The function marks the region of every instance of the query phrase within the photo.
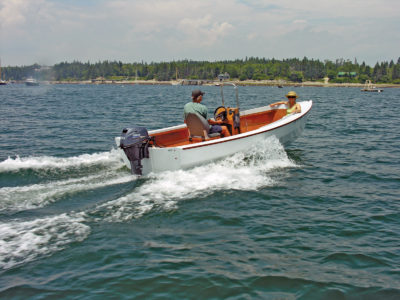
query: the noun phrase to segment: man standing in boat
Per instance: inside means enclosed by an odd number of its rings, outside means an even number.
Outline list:
[[[271,104],[270,103],[270,107],[271,107],[283,104],[287,105],[288,109],[287,110],[287,114],[296,113],[301,113],[301,108],[300,104],[296,103],[297,96],[296,92],[292,91],[290,91],[286,96],[288,99],[288,101],[282,101]]]
[[[187,115],[190,113],[197,113],[203,117],[211,125],[209,133],[220,133],[223,137],[231,136],[227,126],[222,126],[223,122],[222,120],[216,120],[208,119],[208,110],[206,106],[201,103],[203,96],[205,93],[199,90],[192,90],[192,102],[188,102],[184,107],[184,119],[186,120]]]

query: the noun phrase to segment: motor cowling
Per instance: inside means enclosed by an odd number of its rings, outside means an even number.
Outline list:
[[[151,138],[148,134],[147,128],[142,127],[136,127],[132,128],[123,128],[120,141],[120,146],[124,151],[131,165],[131,173],[133,174],[142,175],[142,167],[141,160],[144,158],[149,158],[149,151],[148,149]]]

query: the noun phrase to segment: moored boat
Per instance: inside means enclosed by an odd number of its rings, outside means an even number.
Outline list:
[[[214,115],[215,119],[222,119],[231,132],[231,136],[225,137],[209,135],[207,131],[207,121],[198,117],[196,113],[192,115],[193,119],[186,118],[186,124],[155,130],[147,132],[146,128],[124,128],[121,136],[114,139],[124,161],[133,174],[146,175],[152,172],[156,173],[171,170],[186,169],[212,161],[220,159],[238,152],[247,150],[273,135],[285,146],[294,141],[303,131],[312,106],[312,100],[299,102],[301,109],[301,113],[287,114],[287,107],[283,104],[272,107],[268,105],[262,107],[241,111],[239,109],[238,91],[236,85],[232,84],[236,91],[236,107],[228,107],[224,106],[223,89],[225,83],[221,85],[222,105],[216,109]]]
[[[28,78],[25,80],[25,84],[28,86],[39,86],[39,82],[36,79],[32,78]]]
[[[370,92],[383,92],[383,89],[379,89],[374,86],[371,81],[372,80],[366,80],[363,90],[362,88],[361,91]]]

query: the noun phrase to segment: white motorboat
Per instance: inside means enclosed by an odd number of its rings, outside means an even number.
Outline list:
[[[192,167],[223,158],[238,152],[246,150],[256,145],[269,137],[274,136],[285,146],[294,141],[303,131],[312,106],[312,100],[299,102],[301,106],[301,113],[287,114],[287,107],[283,104],[274,107],[266,106],[243,111],[239,111],[238,89],[233,83],[236,93],[236,107],[225,107],[222,89],[226,83],[221,84],[222,105],[215,110],[215,119],[222,119],[233,135],[226,137],[208,135],[208,123],[203,119],[198,119],[195,113],[192,120],[187,116],[186,124],[155,130],[147,132],[146,128],[124,128],[121,136],[114,138],[124,161],[133,174],[146,175],[152,172],[156,173],[171,170],[187,169]]]
[[[39,82],[35,79],[30,77],[31,78],[27,78],[25,81],[25,84],[28,86],[39,86]]]
[[[371,81],[372,80],[366,80],[363,90],[362,88],[361,91],[370,92],[379,92],[377,93],[383,92],[383,89],[379,89],[374,86]]]

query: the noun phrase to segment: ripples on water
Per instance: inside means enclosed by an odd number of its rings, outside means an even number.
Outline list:
[[[0,89],[1,102],[0,181],[0,298],[133,298],[332,299],[345,298],[368,299],[396,299],[400,298],[399,171],[398,150],[400,145],[399,108],[392,103],[400,98],[398,89],[386,89],[383,94],[364,93],[352,88],[296,88],[302,99],[313,99],[314,107],[303,135],[286,150],[273,138],[249,150],[220,161],[188,170],[162,173],[143,178],[133,177],[122,163],[113,144],[113,139],[123,127],[133,124],[154,129],[180,123],[182,107],[189,97],[192,87],[137,86],[41,86],[37,88],[11,85]],[[239,89],[243,109],[260,106],[280,99],[289,90],[266,87],[244,87]],[[205,103],[211,108],[218,105],[219,90],[214,87],[203,87],[206,91]]]

